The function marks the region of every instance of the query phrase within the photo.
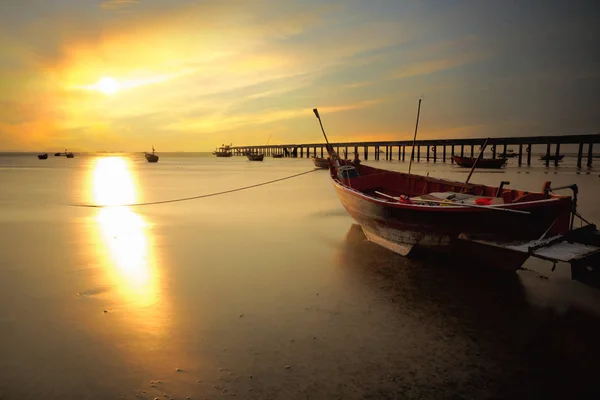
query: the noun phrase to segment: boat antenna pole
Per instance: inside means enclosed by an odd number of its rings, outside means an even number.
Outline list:
[[[317,108],[314,108],[313,111],[320,124],[320,127],[325,138],[327,151],[329,155],[336,164],[336,167],[339,167],[339,163],[337,158],[337,154],[333,151],[333,149],[330,145],[328,139],[324,130],[322,122]]]
[[[477,158],[474,162],[472,166],[469,174],[465,182],[466,183],[468,183],[476,167],[478,161],[482,158],[483,154],[484,151],[490,138],[488,137],[485,141]]]
[[[412,162],[414,157],[414,148],[415,146],[418,129],[420,113],[420,111],[422,99],[420,97],[418,104],[418,108],[416,122],[415,130],[414,135],[411,152],[411,158],[409,162],[408,174],[408,178],[410,178]]]

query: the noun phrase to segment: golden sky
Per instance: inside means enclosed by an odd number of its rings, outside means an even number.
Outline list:
[[[190,0],[25,0],[0,3],[0,150],[50,151],[54,149],[145,151],[155,144],[157,151],[208,151],[223,143],[245,144],[280,143],[320,142],[322,138],[311,108],[318,107],[331,141],[407,139],[411,137],[418,99],[424,97],[419,136],[425,138],[584,133],[598,133],[600,122],[598,86],[600,63],[595,55],[597,8],[590,2],[527,1],[516,4],[477,1],[357,0],[342,1]]]

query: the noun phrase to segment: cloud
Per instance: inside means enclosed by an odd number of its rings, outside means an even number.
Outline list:
[[[484,53],[468,53],[464,54],[459,54],[445,58],[441,58],[429,60],[425,60],[407,64],[399,68],[392,72],[391,77],[393,79],[404,79],[433,74],[439,72],[467,65],[485,58],[486,54]]]
[[[139,0],[106,0],[101,2],[100,7],[100,8],[110,10],[120,9],[121,8],[131,6],[137,4],[141,3],[140,2]]]
[[[168,125],[167,129],[182,131],[194,131],[213,130],[218,126],[225,130],[230,130],[245,126],[258,125],[310,116],[312,112],[312,108],[296,108],[290,109],[270,110],[258,113],[248,114],[238,114],[226,117],[220,118],[216,115],[207,118],[197,119],[190,119]],[[352,110],[356,110],[374,106],[383,102],[383,99],[374,99],[350,104],[334,105],[319,107],[319,111],[323,113],[337,113]]]

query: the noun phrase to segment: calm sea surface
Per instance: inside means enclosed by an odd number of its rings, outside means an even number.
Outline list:
[[[530,260],[520,272],[509,278],[459,268],[470,260],[408,260],[366,241],[336,197],[325,170],[261,187],[192,201],[138,207],[82,208],[72,204],[124,204],[165,200],[201,195],[256,184],[313,169],[310,159],[266,159],[260,164],[239,156],[222,160],[206,154],[162,154],[158,164],[148,164],[141,154],[76,155],[73,160],[55,156],[43,161],[32,155],[0,155],[0,399],[226,399],[379,399],[598,398],[597,373],[600,369],[600,292],[570,279],[569,267]],[[578,184],[580,189],[579,209],[585,218],[600,224],[600,170],[575,169],[575,159],[567,157],[559,168],[546,168],[534,157],[534,166],[517,168],[515,158],[504,171],[476,172],[470,181],[495,185],[506,179],[516,188],[539,190],[547,179],[555,185]],[[450,164],[421,162],[413,165],[413,172],[464,181],[468,172]],[[409,163],[366,161],[368,165],[405,171]]]

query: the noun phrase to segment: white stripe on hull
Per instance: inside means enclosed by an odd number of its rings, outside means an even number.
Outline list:
[[[400,243],[395,243],[381,237],[371,232],[363,227],[361,227],[365,235],[368,240],[385,248],[395,253],[399,254],[403,256],[407,256],[413,248],[413,245]]]
[[[410,231],[403,231],[373,223],[365,223],[365,221],[356,221],[360,224],[363,231],[369,240],[404,256],[407,255],[414,246],[427,247],[447,247],[453,242],[449,236]]]

